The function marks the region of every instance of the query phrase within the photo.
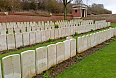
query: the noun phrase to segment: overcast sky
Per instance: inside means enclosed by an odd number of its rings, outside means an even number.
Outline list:
[[[116,0],[82,0],[83,2],[84,3],[88,5],[91,5],[92,3],[103,4],[105,9],[107,9],[111,11],[112,11],[113,14],[116,14]],[[88,3],[87,4],[87,2],[88,2]]]

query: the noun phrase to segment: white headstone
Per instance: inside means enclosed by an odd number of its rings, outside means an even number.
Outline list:
[[[15,33],[15,35],[16,47],[17,48],[23,45],[22,38],[22,33]]]
[[[66,36],[66,40],[68,40],[72,39],[72,36],[68,36],[67,38]]]
[[[7,50],[6,39],[6,35],[0,35],[0,51],[5,50]]]
[[[31,30],[31,26],[27,26],[27,32],[30,32]]]
[[[55,37],[54,33],[54,29],[52,29],[51,31],[50,29],[51,37],[50,38],[54,39]]]
[[[76,54],[76,39],[70,39],[70,47],[71,57],[75,56]]]
[[[29,34],[30,36],[29,35],[30,40],[29,38],[30,41],[29,44],[32,45],[30,44],[35,44],[35,31],[31,31]]]
[[[64,58],[66,61],[69,57],[70,59],[70,40],[66,40],[62,42],[64,42],[64,49],[65,47],[64,54]]]
[[[36,68],[37,74],[39,74],[46,70],[47,70],[47,47],[38,47],[40,48],[36,48]]]
[[[1,59],[0,61],[0,78],[2,78],[2,74],[1,67]]]
[[[91,39],[90,35],[86,35],[87,39],[87,49],[91,48]]]
[[[58,29],[54,29],[54,34],[55,32],[54,36],[55,34],[55,38],[56,40],[59,36],[58,31]]]
[[[35,70],[35,50],[27,50],[29,51],[25,51],[21,53],[21,59],[22,73],[22,78],[31,78],[36,75]]]
[[[2,58],[3,66],[3,68],[4,78],[21,78],[21,74],[20,61],[20,55],[18,54],[12,54],[14,55],[10,55]]]
[[[23,35],[23,44],[24,46],[29,45],[29,32],[24,32]]]
[[[71,35],[74,35],[72,34],[76,32],[73,31],[73,27],[70,27],[70,31]]]
[[[36,31],[36,26],[32,26],[32,31]]]
[[[19,27],[15,27],[15,33],[20,33],[20,28]]]
[[[44,30],[41,31],[42,42],[45,41],[46,41],[46,31]]]
[[[7,34],[7,41],[8,49],[14,49],[15,47],[15,45],[14,34]]]
[[[48,50],[48,69],[54,65],[56,65],[56,44],[51,44],[47,46]]]
[[[65,35],[65,28],[62,28],[62,37],[66,36]]]
[[[57,43],[56,44],[56,54],[57,64],[62,62],[63,60],[64,62],[64,51],[65,53],[64,43],[63,42],[59,42]]]
[[[13,28],[8,28],[8,34],[13,34]]]
[[[83,38],[82,37],[78,37],[77,40],[77,52],[80,53],[84,50],[82,50],[83,48]]]
[[[62,37],[62,29],[60,27],[58,30],[59,34],[59,38]]]
[[[87,50],[87,36],[82,36],[83,38],[83,51]]]
[[[50,30],[45,30],[46,34],[46,40],[48,40],[51,36]]]
[[[1,29],[0,27],[1,33],[1,35],[6,35],[6,26],[3,26],[3,24]]]
[[[20,28],[22,33],[25,32],[26,32],[26,28],[23,26],[21,27]]]
[[[42,31],[36,31],[35,34],[36,38],[35,36],[35,42],[38,43],[42,41],[41,34]]]

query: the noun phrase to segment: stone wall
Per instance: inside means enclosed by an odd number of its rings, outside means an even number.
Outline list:
[[[5,23],[10,22],[25,22],[36,21],[34,22],[42,21],[46,22],[49,21],[53,21],[54,22],[59,20],[63,20],[64,18],[64,16],[63,15],[59,15],[45,16],[33,16],[29,15],[31,16],[25,15],[6,15],[8,16],[4,15],[6,16],[0,16],[0,23],[4,23],[5,21]],[[73,16],[72,18],[72,15],[67,15],[67,20],[72,20]]]

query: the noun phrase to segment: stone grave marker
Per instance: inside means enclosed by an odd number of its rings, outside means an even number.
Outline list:
[[[15,47],[15,45],[14,34],[7,34],[7,43],[8,49],[14,49]]]
[[[41,31],[42,42],[45,41],[46,41],[46,31],[44,30]]]
[[[15,33],[15,39],[16,45],[15,43],[16,47],[17,49],[18,47],[23,46],[22,37],[22,33]]]
[[[1,31],[1,35],[6,35],[6,26],[4,25],[2,25]]]
[[[1,59],[0,61],[0,78],[2,78],[2,74],[1,67]]]
[[[15,27],[15,33],[20,33],[20,28],[19,27]]]
[[[27,26],[27,32],[31,32],[31,26]]]
[[[23,44],[24,46],[29,45],[29,32],[24,32],[23,35]]]
[[[53,66],[56,65],[56,44],[51,44],[47,46],[48,50],[47,49],[48,53],[48,65],[47,69],[48,69]]]
[[[36,76],[35,69],[35,50],[28,50],[21,53],[21,59],[22,73],[22,78],[33,78],[31,77]]]
[[[41,34],[42,31],[36,31],[35,34],[35,42],[38,43],[42,41]]]
[[[82,51],[83,47],[83,38],[82,37],[78,37],[77,40],[77,53],[81,53],[83,50]]]
[[[62,29],[60,28],[58,28],[59,36],[59,38],[62,37]]]
[[[66,36],[66,40],[68,40],[72,39],[72,36],[68,36],[67,38]]]
[[[12,55],[6,56],[2,58],[3,66],[3,70],[4,76],[3,74],[4,78],[21,78],[21,73],[20,60],[20,55],[18,54],[14,54]]]
[[[76,39],[70,39],[70,44],[71,56],[72,57],[76,55]]]
[[[13,34],[13,28],[8,28],[8,34]]]
[[[47,41],[51,36],[50,30],[45,30],[46,38]]]
[[[59,36],[58,31],[58,29],[54,29],[54,34],[55,32],[54,36],[55,34],[55,38],[56,40]]]
[[[64,43],[63,42],[60,42],[56,43],[56,56],[57,64],[60,63],[64,61],[64,54],[65,50]]]
[[[0,35],[0,51],[7,50],[6,39],[6,35]]]
[[[63,40],[64,46],[65,49],[64,50],[64,60],[68,60],[66,59],[70,58],[70,40],[65,40],[64,42]]]
[[[54,29],[52,29],[51,31],[50,29],[51,37],[50,38],[54,39],[55,35],[54,34]]]
[[[29,34],[29,41],[30,39],[29,44],[32,45],[30,44],[35,44],[35,39],[36,35],[35,37],[35,31],[31,31]]]
[[[46,70],[47,70],[47,47],[43,46],[45,47],[42,47],[36,48],[36,68],[37,74],[39,74]]]

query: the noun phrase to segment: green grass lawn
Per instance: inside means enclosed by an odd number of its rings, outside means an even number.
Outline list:
[[[115,41],[113,42],[107,46],[91,55],[87,57],[80,62],[74,65],[62,73],[55,78],[116,78],[116,58],[115,60],[116,56],[116,41]]]
[[[116,23],[111,23],[111,27],[114,27],[112,28],[116,27]]]

